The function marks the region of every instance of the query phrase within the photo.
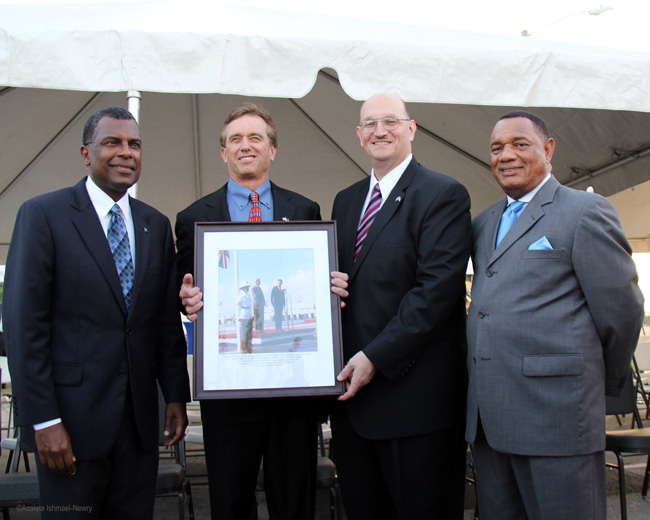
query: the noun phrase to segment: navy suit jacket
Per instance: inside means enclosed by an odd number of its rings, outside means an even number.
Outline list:
[[[73,452],[79,461],[106,455],[116,440],[129,386],[140,442],[146,449],[157,445],[159,435],[157,378],[167,402],[185,402],[190,399],[186,360],[186,347],[176,303],[177,293],[173,240],[168,218],[139,200],[130,199],[135,231],[136,268],[131,311],[127,313],[115,264],[102,226],[86,190],[85,179],[73,187],[42,195],[26,202],[19,210],[8,255],[4,291],[4,328],[12,386],[16,424],[22,427],[33,444],[33,425],[60,417],[70,437]]]
[[[340,270],[349,274],[349,296],[342,311],[343,343],[346,361],[361,349],[378,369],[372,381],[347,402],[349,418],[358,434],[369,439],[385,439],[419,435],[448,428],[463,421],[466,388],[465,353],[465,274],[471,246],[470,201],[466,188],[455,180],[426,169],[413,158],[375,218],[355,263],[354,256],[357,229],[363,205],[369,189],[369,180],[365,179],[340,192],[333,203],[333,218],[337,223]]]
[[[313,413],[313,399],[305,398],[274,398],[268,399],[208,400],[202,402],[202,421],[219,424],[236,423],[254,421],[269,415],[280,414]],[[198,200],[184,210],[178,213],[175,228],[177,240],[177,252],[178,288],[182,283],[182,279],[185,274],[194,272],[194,223],[199,222],[231,222],[226,198],[227,184],[218,190]],[[287,220],[321,220],[320,209],[318,204],[294,192],[281,188],[271,182],[271,188],[275,221]]]

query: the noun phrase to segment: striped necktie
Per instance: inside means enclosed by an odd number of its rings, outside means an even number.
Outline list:
[[[364,241],[373,222],[381,206],[382,197],[378,182],[373,189],[370,201],[362,218],[358,228],[355,247],[354,260],[356,261]]]
[[[250,192],[249,199],[251,200],[252,204],[249,215],[249,222],[262,222],[260,205],[259,204],[259,196],[257,192]]]

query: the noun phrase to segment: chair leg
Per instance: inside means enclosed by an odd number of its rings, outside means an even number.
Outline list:
[[[181,488],[178,492],[178,504],[179,520],[185,520],[185,516],[184,512],[185,508],[185,504],[184,495],[185,497],[184,489]]]
[[[626,494],[624,463],[622,455],[617,451],[615,451],[618,461],[619,483],[620,500],[621,514],[621,520],[627,520]]]
[[[191,490],[191,485],[189,479],[186,480],[187,488],[188,509],[189,515],[189,520],[194,520],[194,515],[193,500]]]
[[[644,478],[642,490],[642,497],[645,499],[647,495],[648,491],[649,484],[650,478],[650,456],[649,454]]]
[[[336,499],[334,486],[330,486],[330,520],[336,520]]]

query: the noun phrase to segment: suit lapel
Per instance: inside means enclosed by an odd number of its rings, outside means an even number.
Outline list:
[[[195,220],[195,222],[230,222],[231,220],[230,215],[228,210],[226,192],[227,194],[227,184],[212,194],[212,196],[206,198],[203,210],[203,214],[198,216]]]
[[[496,249],[487,249],[487,251],[494,251],[488,265],[492,264],[499,258],[532,227],[545,215],[544,206],[553,202],[555,192],[560,184],[552,177],[544,185],[528,204]],[[496,221],[496,227],[493,233],[486,233],[487,237],[492,237],[492,244],[496,243],[496,235],[500,220],[502,211],[492,220]]]
[[[337,230],[342,233],[341,242],[342,246],[342,250],[340,255],[343,263],[341,267],[348,265],[351,267],[346,271],[351,275],[355,270],[354,253],[356,242],[356,236],[359,222],[361,218],[361,213],[369,187],[369,181],[365,181],[359,185],[357,192],[352,194],[352,198],[347,210],[350,219],[346,219],[347,225]]]
[[[93,257],[125,315],[127,314],[125,302],[115,264],[109,245],[94,207],[91,202],[86,190],[85,179],[74,187],[73,198],[71,204],[78,212],[72,219],[72,223],[76,228],[89,251]]]
[[[150,232],[148,222],[140,214],[137,209],[137,205],[133,203],[134,201],[130,198],[131,209],[134,227],[135,237],[135,250],[136,254],[135,271],[135,275],[132,299],[131,310],[135,307],[139,293],[141,289],[149,259],[150,247]]]
[[[289,221],[294,219],[295,211],[295,207],[291,202],[292,194],[286,190],[280,188],[271,181],[271,188],[273,203],[273,220],[276,221],[289,220]]]

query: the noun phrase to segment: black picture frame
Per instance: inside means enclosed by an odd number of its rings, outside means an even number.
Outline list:
[[[227,399],[296,396],[339,395],[344,392],[344,383],[335,379],[344,366],[340,324],[340,299],[331,292],[330,273],[338,268],[336,240],[336,226],[334,221],[283,221],[256,223],[195,223],[195,283],[202,289],[204,306],[198,314],[194,336],[194,399]]]

